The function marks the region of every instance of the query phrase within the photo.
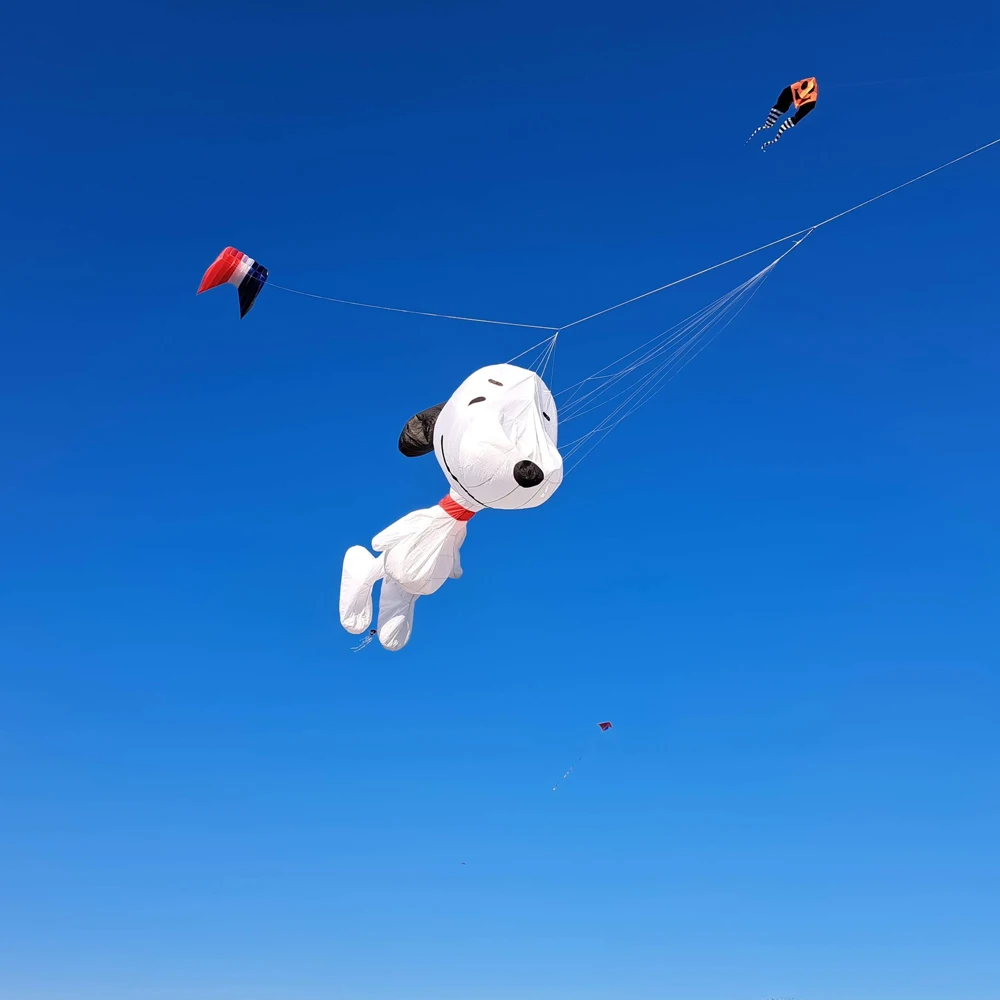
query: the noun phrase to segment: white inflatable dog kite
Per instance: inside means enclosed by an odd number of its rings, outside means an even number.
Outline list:
[[[377,581],[382,580],[377,627],[378,639],[386,649],[396,651],[405,646],[411,635],[415,602],[419,596],[435,593],[447,579],[461,577],[459,551],[466,536],[467,522],[482,508],[510,510],[539,506],[551,497],[563,479],[562,459],[557,448],[557,413],[551,392],[535,372],[507,364],[484,367],[467,378],[447,402],[418,413],[407,422],[399,439],[399,450],[409,458],[434,453],[449,482],[450,493],[436,506],[411,512],[375,536],[371,546],[380,556],[374,557],[362,546],[352,546],[345,555],[340,594],[340,619],[346,630],[357,635],[369,630],[373,613],[372,591]]]

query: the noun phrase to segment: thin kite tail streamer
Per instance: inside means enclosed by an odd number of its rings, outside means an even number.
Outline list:
[[[560,784],[568,778],[574,770],[576,765],[574,764],[565,772],[552,788],[553,793],[557,790]],[[583,759],[583,755],[576,759],[578,764]]]
[[[377,633],[376,629],[372,629],[359,643],[351,648],[351,652],[360,652],[373,641]]]
[[[553,793],[557,791],[562,782],[568,779],[576,767],[583,759],[586,754],[593,751],[594,747],[588,746],[583,749],[576,759],[576,763],[572,764],[552,788]],[[612,723],[608,721],[596,723],[602,734],[613,728]]]
[[[808,115],[816,106],[815,100],[803,105],[790,117],[785,120],[778,129],[777,133],[773,139],[763,144],[762,151],[770,145],[780,140],[782,134],[794,127]]]

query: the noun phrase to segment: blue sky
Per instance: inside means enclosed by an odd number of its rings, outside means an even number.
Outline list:
[[[445,397],[469,371],[528,347],[530,333],[341,308],[267,289],[241,324],[231,289],[195,298],[200,272],[227,243],[258,256],[278,283],[336,296],[547,324],[564,322],[813,222],[995,137],[998,24],[989,4],[837,4],[792,15],[783,5],[388,4],[368,11],[319,3],[56,4],[13,9],[5,21],[0,428],[5,463],[0,516],[0,997],[21,1000],[589,1000],[611,996],[642,1000],[898,1000],[989,995],[998,980],[998,685],[996,228],[999,154],[993,149],[820,232],[783,263],[740,319],[666,390],[597,449],[543,509],[477,517],[462,555],[467,575],[418,605],[415,639],[403,654],[354,653],[335,616],[342,551],[444,492],[437,464],[400,458],[394,440],[408,415]],[[556,390],[681,318],[766,264],[754,258],[566,334],[557,355]],[[808,73],[821,79],[820,108],[766,156],[742,144],[786,82]],[[589,754],[555,796],[549,788],[584,746]]]

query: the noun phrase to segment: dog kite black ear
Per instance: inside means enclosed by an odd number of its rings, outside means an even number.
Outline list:
[[[401,432],[398,442],[399,451],[406,457],[418,457],[431,453],[433,449],[433,437],[436,420],[446,403],[441,403],[418,413],[409,419]]]

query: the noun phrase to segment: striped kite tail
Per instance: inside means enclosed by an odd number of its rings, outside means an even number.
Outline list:
[[[781,112],[775,107],[772,108],[764,124],[755,129],[748,139],[746,145],[761,131],[768,129],[774,126],[781,114]]]
[[[779,141],[783,133],[795,126],[795,122],[791,118],[787,118],[780,126],[774,138],[764,143],[760,148],[765,151],[767,147]]]

